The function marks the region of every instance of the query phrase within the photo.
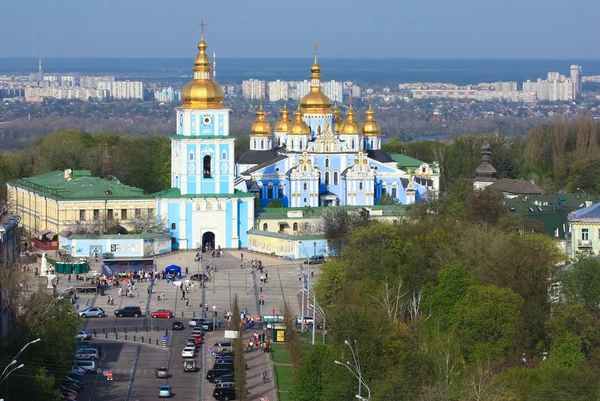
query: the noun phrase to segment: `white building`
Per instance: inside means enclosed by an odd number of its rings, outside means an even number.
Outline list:
[[[249,80],[244,80],[242,83],[242,94],[245,99],[256,100],[264,100],[266,96],[266,81],[251,79]]]
[[[274,101],[283,100],[285,101],[289,99],[290,95],[289,84],[287,81],[282,81],[278,80],[276,81],[270,81],[268,84],[268,97],[270,101]]]
[[[114,82],[116,77],[112,76],[81,76],[79,79],[79,83],[81,87],[93,89],[99,89],[98,87],[98,83],[101,82]]]
[[[518,90],[518,86],[517,82],[496,82],[494,85],[494,89],[497,91],[516,91]]]
[[[109,82],[101,81],[97,84],[99,89],[105,89],[109,90],[111,97],[115,99],[129,99],[133,98],[142,99],[142,101],[144,97],[143,84],[141,81],[119,81]]]
[[[321,86],[324,94],[331,99],[338,102],[343,102],[344,84],[340,82],[333,80],[322,82]]]
[[[583,76],[582,71],[582,67],[577,65],[571,65],[570,69],[571,77],[572,82],[573,80],[574,86],[574,98],[577,99],[582,91]]]

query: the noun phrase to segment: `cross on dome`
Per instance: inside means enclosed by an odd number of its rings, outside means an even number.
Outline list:
[[[319,45],[318,42],[315,41],[312,46],[314,47],[314,54],[316,57],[318,49]]]
[[[204,32],[204,27],[208,25],[203,21],[205,20],[201,19],[201,23],[199,25],[201,28],[201,34],[203,38]]]

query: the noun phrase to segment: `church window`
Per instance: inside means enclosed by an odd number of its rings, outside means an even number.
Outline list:
[[[392,187],[391,196],[393,198],[397,198],[397,190],[396,186],[394,186]]]
[[[264,140],[261,140],[260,143],[260,149],[263,150],[264,148]]]
[[[265,223],[263,225],[263,231],[267,231],[268,229],[268,225],[269,224]]]
[[[361,190],[363,190],[363,183],[361,180],[359,183],[359,190],[363,191]]]
[[[281,145],[281,140],[278,136],[277,138],[277,147],[280,147]]]
[[[171,229],[174,230],[176,230],[176,223],[172,223],[171,225]]]
[[[307,190],[308,185],[306,184],[308,183],[304,183],[303,185],[303,189],[306,190]]]
[[[283,184],[280,184],[278,187],[278,198],[282,199],[284,196],[284,189]]]
[[[355,148],[355,141],[356,140],[352,139],[351,144],[351,149],[354,150]]]
[[[257,143],[255,138],[253,141],[254,146],[253,146],[255,150],[257,147]]]
[[[207,155],[207,156],[204,157],[203,162],[203,177],[206,178],[212,178],[211,167],[211,157]]]
[[[326,158],[325,161],[325,166],[326,168],[330,167],[330,162],[328,158]]]
[[[269,184],[267,188],[267,197],[268,199],[272,199],[273,197],[273,184]]]
[[[222,159],[227,159],[227,153],[224,151],[222,154]]]
[[[189,160],[192,160],[193,162],[194,158],[194,154],[195,153],[191,152],[189,154]]]
[[[338,173],[336,170],[333,174],[333,183],[334,185],[338,185],[339,181],[338,176],[339,178]]]
[[[326,173],[325,171],[325,184],[328,185],[329,183],[330,174],[328,170]]]
[[[307,198],[303,198],[303,202],[306,203],[307,202]]]
[[[293,231],[298,231],[298,223],[293,223]]]
[[[321,128],[322,130],[320,123],[317,128],[317,133],[320,134],[321,134]]]
[[[301,139],[299,142],[299,150],[302,150],[303,148],[303,142]]]
[[[370,149],[373,149],[373,140],[371,140],[370,145]]]
[[[385,183],[383,183],[381,189],[381,195],[383,196],[387,194],[387,184]]]

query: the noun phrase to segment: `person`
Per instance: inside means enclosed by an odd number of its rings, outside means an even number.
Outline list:
[[[71,276],[69,273],[68,277],[68,281],[70,284],[71,280]]]
[[[185,272],[186,276],[189,274],[188,267],[186,267]]]
[[[182,295],[181,300],[185,300],[186,299],[185,296],[185,291],[181,291]]]
[[[243,253],[240,254],[241,260],[243,263]]]
[[[186,299],[186,304],[185,302],[187,308],[189,305],[189,299],[190,298]]]

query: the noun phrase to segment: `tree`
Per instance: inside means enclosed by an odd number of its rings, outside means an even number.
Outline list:
[[[351,211],[346,208],[339,207],[326,209],[321,216],[320,223],[332,254],[336,255],[340,254],[349,233],[352,228],[366,225],[368,221],[368,212],[362,211],[357,212]]]
[[[498,221],[500,217],[506,213],[506,209],[501,202],[502,196],[497,192],[490,188],[486,188],[482,190],[473,190],[468,196],[465,203],[465,212],[467,219],[475,223],[484,225],[485,226],[494,226]]]
[[[237,336],[234,342],[234,365],[235,369],[234,374],[234,379],[236,391],[236,397],[238,400],[247,401],[248,399],[246,372],[247,365],[245,359],[245,355],[242,323],[240,317],[240,311],[237,294],[236,294],[233,301],[232,320],[232,328],[237,332]]]
[[[457,331],[462,350],[467,360],[476,361],[474,360],[491,361],[501,358],[511,351],[516,350],[519,340],[520,330],[522,325],[520,313],[523,302],[523,298],[508,288],[500,288],[493,286],[473,286],[468,288],[466,295],[456,306],[456,312],[454,316],[454,326]]]
[[[377,205],[399,205],[400,203],[397,198],[394,198],[386,193],[382,195],[379,199],[377,203]]]
[[[334,363],[335,358],[333,348],[322,344],[315,344],[306,351],[297,375],[294,379],[291,395],[292,400],[299,401],[324,401],[329,399],[325,397],[326,384],[332,370],[336,366]]]
[[[405,148],[400,137],[396,136],[395,136],[391,138],[390,138],[388,142],[383,144],[381,148],[385,151],[391,154],[398,154],[403,153],[403,152]]]
[[[303,350],[301,346],[301,340],[298,335],[296,329],[296,322],[295,315],[292,308],[288,302],[285,299],[282,307],[281,314],[283,315],[285,328],[285,344],[292,363],[293,372],[295,377],[297,375],[303,360]]]
[[[283,207],[283,206],[282,202],[277,199],[275,199],[268,203],[266,207],[269,208],[279,208]]]
[[[568,267],[562,270],[557,273],[557,278],[562,284],[567,299],[571,301],[580,301],[590,310],[597,313],[600,312],[600,260],[595,256],[582,254]]]

